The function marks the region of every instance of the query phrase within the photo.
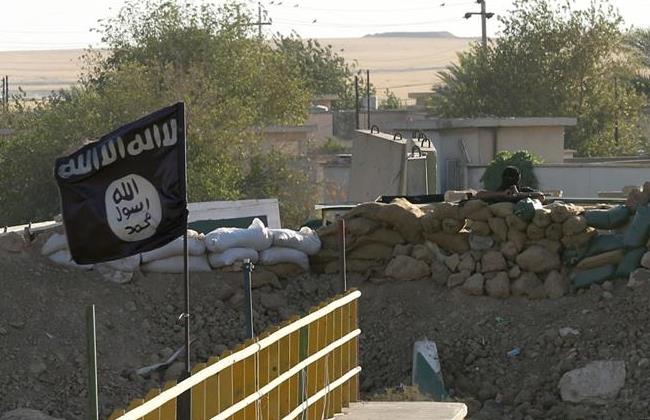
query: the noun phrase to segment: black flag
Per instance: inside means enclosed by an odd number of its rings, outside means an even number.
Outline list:
[[[184,103],[177,103],[119,128],[97,141],[86,145],[70,155],[56,160],[55,175],[60,191],[63,219],[72,257],[78,264],[89,264],[117,259],[157,248],[184,234],[187,223],[185,132]]]

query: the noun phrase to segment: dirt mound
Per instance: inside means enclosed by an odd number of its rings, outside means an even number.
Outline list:
[[[650,310],[647,305],[650,284],[642,283],[632,290],[622,281],[611,282],[559,298],[536,301],[516,297],[505,301],[484,296],[476,297],[435,283],[430,277],[414,281],[400,281],[351,275],[348,283],[361,289],[361,361],[363,368],[361,383],[363,397],[372,399],[385,390],[409,384],[413,342],[425,337],[437,343],[445,382],[452,398],[467,402],[474,419],[582,419],[599,418],[618,419],[643,418],[650,410],[647,394],[650,384]],[[183,342],[182,328],[175,323],[183,302],[179,275],[137,275],[133,282],[122,286],[108,282],[95,273],[56,266],[29,250],[14,254],[0,253],[1,281],[0,304],[4,315],[0,321],[0,391],[0,413],[21,407],[37,409],[54,416],[77,420],[84,417],[86,380],[84,336],[84,306],[91,303],[97,304],[99,384],[101,409],[103,416],[179,372],[175,366],[146,378],[134,374],[132,370],[161,361]],[[198,273],[192,275],[193,338],[193,358],[197,362],[238,343],[243,337],[241,273]],[[258,332],[334,294],[338,279],[337,275],[306,275],[282,281],[267,274],[258,274],[259,286],[254,292],[255,327]],[[562,402],[558,386],[562,374],[596,360],[620,360],[626,363],[627,378],[618,397],[604,406]],[[505,354],[517,346],[522,353],[510,358]]]

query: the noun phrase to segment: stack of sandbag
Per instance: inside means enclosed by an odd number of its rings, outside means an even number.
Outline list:
[[[626,202],[626,206],[633,212],[636,212],[638,206],[646,206],[650,201],[650,182],[645,182],[642,188],[632,187],[628,187],[624,188],[624,192],[628,194]]]
[[[141,258],[142,264],[141,268],[143,272],[167,273],[172,274],[182,273],[184,270],[184,239],[182,236],[161,247],[154,250],[142,253]],[[206,254],[206,247],[204,241],[204,235],[192,230],[187,230],[188,239],[187,243],[188,251],[188,267],[190,271],[197,272],[204,272],[211,271]]]
[[[344,215],[346,226],[346,247],[347,267],[348,271],[364,273],[369,270],[383,268],[392,256],[394,245],[408,243],[421,243],[423,239],[422,226],[420,220],[424,213],[405,199],[397,198],[389,204],[371,202],[359,205]],[[332,273],[339,271],[339,234],[337,224],[332,224],[317,230],[323,246],[319,252],[310,258],[313,271]]]
[[[259,259],[259,265],[268,271],[275,273],[278,277],[283,278],[291,277],[310,270],[309,261],[309,257],[318,254],[321,248],[321,242],[316,232],[308,227],[303,227],[298,232],[290,229],[271,229],[272,239],[272,246],[260,252]]]
[[[41,254],[48,257],[53,263],[70,267],[86,270],[91,270],[94,265],[79,265],[74,262],[70,253],[66,235],[61,233],[55,233],[50,236],[41,249]]]

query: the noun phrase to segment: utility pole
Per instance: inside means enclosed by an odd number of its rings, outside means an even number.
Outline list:
[[[482,31],[482,44],[485,49],[487,46],[487,23],[486,21],[494,16],[494,13],[488,12],[486,10],[486,0],[477,0],[475,1],[481,5],[481,12],[469,12],[465,13],[464,18],[467,19],[471,18],[474,15],[481,15]]]
[[[260,2],[258,2],[258,20],[254,25],[258,26],[258,36],[261,40],[262,36],[262,26],[265,25],[271,25],[271,22],[262,20],[262,7]]]

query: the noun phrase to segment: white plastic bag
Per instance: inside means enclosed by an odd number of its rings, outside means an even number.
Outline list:
[[[68,249],[65,249],[54,252],[47,257],[52,261],[57,264],[63,265],[84,270],[90,270],[94,267],[92,264],[82,265],[78,264],[73,261],[70,253]]]
[[[247,229],[237,228],[219,228],[207,234],[205,238],[205,243],[208,250],[214,253],[221,253],[231,248],[251,248],[260,251],[269,248],[272,244],[273,239],[271,231],[265,226],[261,220],[255,218],[251,224]]]
[[[182,273],[184,268],[183,263],[183,256],[175,256],[167,258],[153,261],[141,266],[141,270],[145,272],[168,273],[173,274]],[[189,270],[195,272],[210,272],[211,268],[208,262],[207,256],[205,254],[200,256],[190,256],[188,260]]]
[[[298,232],[290,229],[271,229],[273,236],[273,247],[283,247],[296,249],[306,253],[308,255],[316,255],[320,250],[321,246],[321,242],[317,234],[313,230],[308,227],[303,227]]]
[[[249,248],[231,248],[221,253],[210,253],[208,257],[210,265],[214,268],[218,268],[232,265],[236,262],[242,262],[243,260],[248,258],[252,263],[256,263],[258,261],[259,255],[255,249]]]
[[[47,256],[59,251],[68,249],[68,245],[66,235],[58,233],[53,233],[48,239],[42,247],[41,254]]]
[[[259,253],[260,255],[259,261],[261,265],[273,265],[283,263],[290,263],[298,265],[306,271],[309,271],[309,260],[307,254],[301,251],[295,249],[282,247],[272,247]]]
[[[182,256],[183,252],[183,237],[179,237],[165,245],[154,250],[142,253],[142,263],[147,263],[152,261],[164,259],[176,256]],[[206,248],[202,235],[193,230],[188,230],[188,254],[191,256],[199,256],[205,254]]]

